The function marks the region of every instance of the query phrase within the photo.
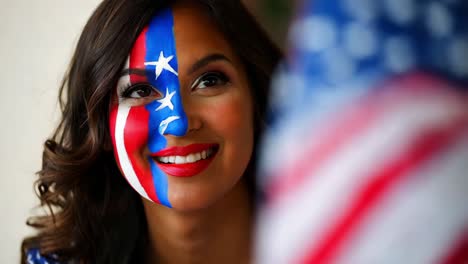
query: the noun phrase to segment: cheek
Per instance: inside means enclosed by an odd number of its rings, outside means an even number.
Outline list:
[[[224,171],[225,179],[227,179],[233,184],[237,182],[244,173],[250,160],[251,160],[253,149],[253,136],[254,132],[253,125],[253,116],[252,105],[250,101],[250,97],[243,96],[239,96],[218,105],[218,107],[215,112],[220,113],[218,116],[218,126],[219,132],[223,138],[224,146],[222,158],[221,161],[222,167],[221,171]]]
[[[111,110],[110,121],[110,127],[114,150],[115,157],[122,173],[132,187],[142,196],[152,201],[156,202],[161,201],[157,196],[149,162],[145,158],[146,145],[148,140],[148,130],[149,112],[143,107],[127,107],[122,105],[118,107],[116,106]]]
[[[123,153],[121,152],[126,152],[130,158],[143,155],[143,151],[148,141],[148,130],[149,112],[143,107],[120,107],[116,106],[112,108],[110,120],[111,120],[111,134],[114,146],[114,149],[120,157]],[[124,146],[121,146],[122,142]]]
[[[218,134],[223,138],[226,148],[227,153],[226,154],[235,156],[238,155],[242,157],[250,157],[250,153],[253,147],[253,116],[252,105],[249,98],[245,96],[232,96],[232,97],[221,100],[216,104],[210,112],[212,116],[213,127],[216,129]]]

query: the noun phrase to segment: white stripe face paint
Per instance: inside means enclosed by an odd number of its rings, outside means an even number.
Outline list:
[[[120,164],[123,172],[130,185],[141,195],[146,199],[150,200],[146,192],[140,183],[138,179],[131,163],[128,156],[127,151],[125,147],[124,140],[124,131],[127,118],[131,107],[123,103],[119,103],[118,110],[116,122],[116,129],[115,133],[116,141],[116,145]]]
[[[129,183],[140,195],[149,200],[151,200],[142,186],[129,159],[127,151],[125,147],[124,135],[126,123],[131,107],[123,101],[119,100],[118,110],[117,115],[115,129],[115,138],[118,157],[122,172]],[[126,83],[130,83],[130,79],[129,75],[127,75],[122,77],[119,81],[118,87],[120,87]],[[128,69],[129,65],[129,59],[127,59],[126,66],[125,68]],[[121,97],[118,94],[120,89],[116,89],[117,91],[117,98]]]

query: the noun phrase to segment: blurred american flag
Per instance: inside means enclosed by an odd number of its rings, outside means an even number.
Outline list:
[[[317,0],[304,2],[297,18],[290,31],[291,47],[288,59],[278,72],[271,101],[273,113],[263,146],[260,183],[267,196],[262,202],[257,227],[256,263],[468,263],[468,0]]]

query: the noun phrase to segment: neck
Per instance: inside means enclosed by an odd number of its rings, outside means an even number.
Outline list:
[[[250,258],[252,222],[252,210],[246,185],[244,181],[240,181],[231,191],[214,204],[207,208],[187,212],[183,212],[145,201],[144,206],[148,224],[149,238],[149,247],[147,253],[147,263],[231,263],[248,263]]]

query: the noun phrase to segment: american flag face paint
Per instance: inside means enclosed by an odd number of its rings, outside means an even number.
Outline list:
[[[162,204],[168,207],[172,207],[168,197],[168,181],[167,176],[157,165],[151,155],[167,147],[167,141],[165,135],[184,136],[188,128],[188,122],[182,103],[178,73],[178,66],[175,42],[173,13],[171,9],[166,9],[155,15],[145,29],[139,35],[132,49],[116,91],[119,99],[112,107],[110,115],[110,126],[116,160],[124,176],[132,187],[142,196],[154,202]]]

